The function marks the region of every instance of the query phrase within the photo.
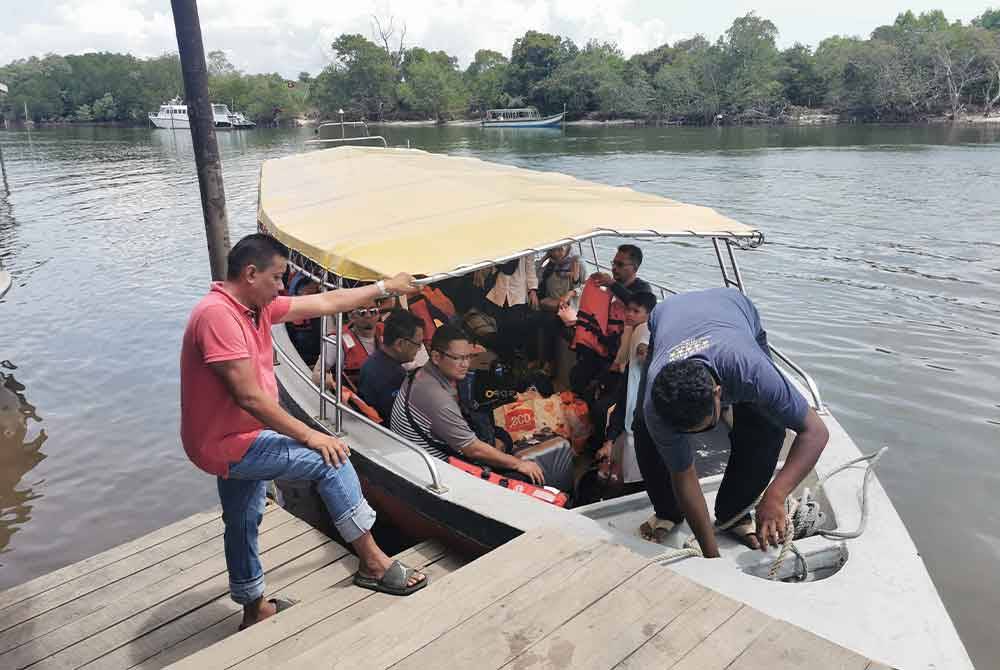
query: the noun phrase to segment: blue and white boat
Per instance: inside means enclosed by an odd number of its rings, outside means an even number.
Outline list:
[[[525,108],[501,109],[488,109],[481,122],[483,127],[504,128],[539,128],[560,126],[563,122],[565,111],[551,116],[542,117],[536,108],[532,107]]]

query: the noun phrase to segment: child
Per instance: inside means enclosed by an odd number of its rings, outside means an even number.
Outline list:
[[[631,327],[631,338],[628,343],[623,342],[623,347],[628,349],[627,378],[620,388],[619,396],[609,418],[605,441],[594,457],[599,462],[609,460],[613,472],[620,469],[625,494],[645,489],[636,459],[632,427],[642,366],[646,358],[649,340],[648,316],[656,304],[655,295],[646,292],[634,293],[626,303],[626,325]]]

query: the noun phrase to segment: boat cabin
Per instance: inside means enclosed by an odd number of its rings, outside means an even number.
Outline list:
[[[536,107],[528,107],[526,108],[496,109],[486,110],[485,121],[528,121],[539,120],[542,118]]]

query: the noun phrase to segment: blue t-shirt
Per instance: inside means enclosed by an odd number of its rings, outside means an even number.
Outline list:
[[[643,418],[654,443],[668,468],[675,472],[687,469],[692,463],[697,437],[677,432],[656,411],[651,399],[652,382],[665,365],[671,362],[690,358],[704,362],[715,374],[722,387],[722,404],[752,403],[779,424],[798,432],[802,431],[809,404],[777,368],[771,358],[764,329],[755,306],[742,292],[731,288],[719,288],[673,295],[661,302],[650,315],[649,324],[651,336],[648,368],[642,380]]]
[[[379,349],[367,358],[360,371],[358,390],[360,397],[377,411],[385,423],[389,423],[392,412],[393,404],[406,374],[402,364],[388,356],[383,350]]]

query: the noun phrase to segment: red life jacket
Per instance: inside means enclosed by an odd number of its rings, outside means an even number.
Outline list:
[[[593,279],[588,279],[584,286],[579,303],[577,322],[572,344],[574,350],[580,345],[588,347],[602,357],[609,357],[615,355],[624,328],[625,306],[609,289],[598,286]]]
[[[455,316],[456,312],[454,305],[441,290],[435,287],[425,286],[418,295],[409,299],[409,310],[423,322],[423,336],[424,342],[428,347],[437,327],[448,322]]]

